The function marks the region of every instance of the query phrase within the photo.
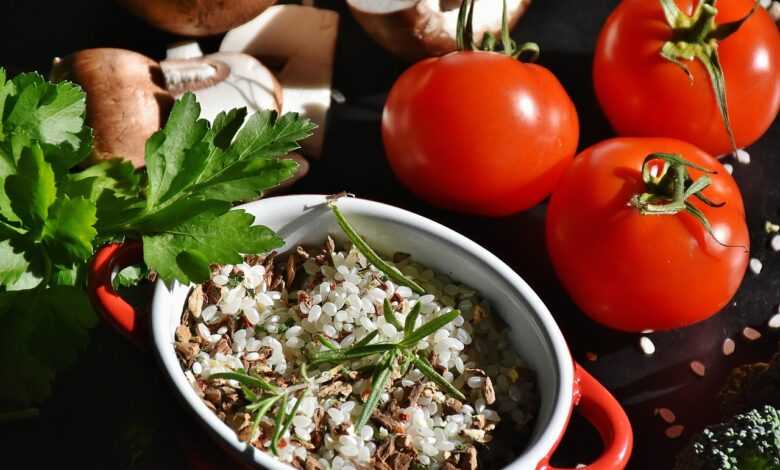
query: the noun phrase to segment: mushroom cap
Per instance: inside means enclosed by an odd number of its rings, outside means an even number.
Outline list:
[[[456,27],[460,0],[347,0],[351,11],[356,20],[370,36],[389,52],[408,60],[415,61],[426,57],[443,55],[456,50]],[[501,33],[502,3],[496,0],[475,0],[474,7],[474,40],[480,42],[485,32]],[[532,0],[507,0],[509,28],[513,28]]]
[[[178,70],[182,70],[185,76],[200,68],[211,68],[217,72],[211,77],[202,79],[195,76],[175,85],[168,79],[167,88],[177,97],[188,91],[195,94],[201,106],[201,117],[213,121],[219,112],[245,106],[250,114],[260,109],[269,109],[281,113],[283,101],[282,88],[273,73],[255,58],[249,55],[235,52],[219,52],[201,57],[188,59],[166,59],[160,63],[165,76],[169,78]]]
[[[244,23],[257,16],[268,7],[274,4],[277,0],[232,0],[228,2],[207,0],[119,0],[121,4],[137,16],[142,18],[155,27],[172,33],[188,36],[207,36],[222,33],[234,27]]]
[[[173,102],[173,97],[164,87],[164,81],[159,63],[141,54],[123,49],[98,48],[79,51],[53,64],[51,75],[52,80],[69,80],[79,84],[87,91],[87,124],[94,129],[94,148],[89,160],[93,163],[103,159],[119,157],[129,160],[137,167],[143,167],[146,140],[164,125]]]

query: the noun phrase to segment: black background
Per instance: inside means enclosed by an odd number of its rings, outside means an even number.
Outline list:
[[[758,277],[749,272],[733,303],[717,316],[692,327],[651,336],[659,351],[648,358],[637,349],[637,335],[611,332],[587,320],[563,294],[547,259],[543,236],[544,206],[506,218],[486,219],[443,212],[428,208],[399,187],[384,159],[379,130],[379,118],[387,90],[408,64],[389,56],[363,33],[339,0],[317,1],[318,6],[336,9],[342,14],[333,86],[346,96],[346,102],[331,107],[323,161],[313,162],[311,174],[293,188],[294,192],[332,193],[347,189],[362,197],[383,201],[421,213],[457,230],[492,250],[509,264],[537,290],[560,324],[576,359],[614,393],[630,415],[637,441],[629,469],[670,469],[676,452],[695,429],[720,418],[715,395],[729,369],[737,364],[767,358],[776,347],[778,335],[763,327],[780,302],[780,257],[772,252],[763,229],[764,221],[780,219],[779,164],[780,125],[776,123],[760,141],[749,149],[753,162],[747,166],[734,163],[734,175],[743,192],[751,234],[752,255],[764,261],[764,270]],[[174,400],[150,355],[141,354],[107,328],[98,326],[78,366],[57,380],[53,399],[43,406],[41,418],[0,426],[0,442],[4,463],[25,462],[28,468],[75,464],[83,468],[182,468],[184,448],[206,450],[206,455],[218,455],[195,433],[186,432],[195,425]],[[163,58],[166,45],[181,38],[155,30],[107,0],[37,1],[5,0],[0,7],[0,63],[13,73],[35,69],[47,74],[52,58],[89,47],[120,47],[135,50],[157,59]],[[577,105],[581,123],[580,149],[612,135],[597,105],[591,83],[592,50],[601,25],[617,0],[536,0],[513,34],[517,40],[534,40],[543,48],[539,62],[557,74]],[[569,466],[588,461],[600,452],[598,436],[587,423],[575,417],[554,463]],[[652,414],[656,407],[670,407],[687,430],[679,441],[664,438],[664,423]],[[753,325],[765,333],[762,339],[751,344],[738,336],[744,325]],[[719,348],[727,335],[736,338],[737,353],[724,359]],[[706,377],[698,378],[689,371],[688,363],[698,359],[708,366]],[[201,40],[205,52],[216,50],[220,38]],[[598,354],[598,361],[590,362],[584,358],[589,350]]]

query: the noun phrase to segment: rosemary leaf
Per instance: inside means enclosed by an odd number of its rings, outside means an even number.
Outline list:
[[[335,202],[331,202],[330,207],[334,214],[339,225],[349,239],[354,245],[367,259],[372,264],[390,279],[398,284],[404,285],[410,288],[415,292],[422,295],[426,292],[420,285],[406,276],[397,269],[386,262],[365,242],[344,217]]]
[[[362,409],[361,413],[355,426],[355,429],[358,433],[366,423],[377,407],[379,399],[385,388],[387,382],[391,374],[395,355],[394,351],[390,353],[389,360],[385,362],[383,366],[378,368],[372,377],[371,392]]]
[[[396,316],[393,310],[392,306],[386,297],[383,304],[383,311],[385,320],[392,325],[398,330],[400,330],[403,328]]]
[[[250,375],[241,370],[233,372],[227,372],[211,374],[209,377],[210,380],[217,379],[234,380],[248,387],[260,388],[273,393],[278,393],[279,389],[275,386],[258,377]]]
[[[304,388],[299,395],[293,408],[289,414],[285,418],[281,430],[277,430],[274,438],[276,442],[272,442],[272,446],[276,447],[276,444],[281,437],[285,434],[290,427],[300,405],[307,391]]]
[[[239,384],[241,385],[241,389],[243,392],[246,399],[251,402],[254,402],[258,400],[258,396],[249,388],[245,385],[243,384]]]
[[[253,421],[250,436],[250,442],[255,438],[261,421],[268,411],[281,397],[281,395],[275,395],[255,403],[247,407],[248,411],[258,410]]]
[[[281,395],[282,399],[282,403],[280,405],[275,418],[274,435],[271,442],[270,449],[274,455],[278,455],[278,451],[277,446],[279,439],[281,435],[281,431],[286,414],[286,408],[288,396],[286,393]]]
[[[434,369],[428,360],[417,354],[413,354],[411,359],[415,365],[420,371],[422,373],[432,381],[444,392],[461,401],[465,400],[466,398],[463,394]]]
[[[379,331],[375,329],[370,332],[363,338],[359,341],[353,345],[353,348],[361,347],[367,345],[377,336],[378,332]]]
[[[422,305],[419,300],[414,306],[406,318],[404,326],[404,332],[405,336],[409,335],[413,332],[416,321],[420,314]]]
[[[309,365],[312,366],[327,363],[339,363],[353,359],[357,359],[392,350],[398,347],[394,344],[386,343],[380,343],[376,344],[370,344],[352,347],[346,350],[328,351],[314,355]]]
[[[334,351],[338,350],[339,348],[337,345],[324,336],[322,335],[318,335],[317,338],[320,343],[327,348]]]
[[[421,326],[421,327],[407,335],[398,345],[403,348],[412,347],[420,341],[438,330],[452,321],[460,315],[460,310],[452,310],[452,311],[437,317]]]

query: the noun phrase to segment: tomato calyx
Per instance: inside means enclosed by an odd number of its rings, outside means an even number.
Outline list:
[[[718,43],[737,31],[746,20],[754,13],[759,2],[755,2],[753,8],[743,17],[738,20],[718,25],[714,19],[718,12],[716,5],[717,0],[700,0],[692,15],[688,16],[681,11],[674,0],[660,0],[666,20],[673,32],[672,39],[663,44],[660,53],[661,57],[680,67],[692,82],[693,76],[684,61],[699,60],[707,71],[719,110],[732,148],[732,152],[736,153],[736,142],[731,125],[727,104],[725,81],[718,54]]]
[[[506,0],[503,0],[501,38],[489,31],[484,34],[481,44],[477,45],[474,39],[473,28],[474,0],[463,0],[460,7],[456,29],[456,43],[459,51],[472,51],[479,50],[483,51],[498,52],[499,43],[502,48],[501,53],[524,62],[535,62],[539,55],[540,49],[536,43],[528,42],[518,45],[510,36],[508,21],[508,16]]]
[[[725,202],[715,202],[706,197],[703,192],[711,183],[710,175],[718,174],[716,171],[705,168],[686,160],[680,154],[654,153],[649,155],[644,159],[641,172],[643,181],[646,186],[646,191],[631,197],[628,205],[636,209],[643,215],[674,215],[684,211],[693,216],[716,242],[722,246],[732,248],[738,246],[723,244],[715,235],[709,221],[703,212],[689,201],[692,196],[708,206],[717,208],[725,206]],[[690,167],[706,174],[694,180],[688,171]],[[658,163],[659,159],[662,163],[659,167]]]

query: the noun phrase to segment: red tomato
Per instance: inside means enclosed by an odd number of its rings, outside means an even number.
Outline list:
[[[572,101],[553,74],[539,65],[524,63],[499,53],[471,51],[455,53],[419,62],[404,72],[391,89],[383,114],[382,131],[387,156],[394,172],[405,186],[420,197],[433,205],[463,212],[493,216],[499,216],[527,209],[537,204],[549,194],[571,161],[576,151],[579,129],[577,114]]]
[[[690,144],[671,139],[649,138],[615,138],[595,145],[577,156],[552,196],[548,208],[546,226],[548,249],[556,271],[565,288],[583,311],[599,323],[625,331],[662,330],[685,326],[707,318],[725,306],[735,293],[744,275],[748,260],[749,237],[740,192],[734,180],[716,159]],[[640,174],[644,157],[655,152],[676,153],[693,163],[717,172],[703,194],[714,202],[725,202],[723,207],[713,208],[694,198],[688,199],[708,217],[717,242],[692,215],[684,212],[673,215],[643,215],[627,204],[632,196],[647,190]],[[689,173],[694,180],[702,176],[702,172],[690,168]]]
[[[672,37],[672,31],[666,22],[659,0],[623,0],[607,20],[599,38],[595,54],[594,80],[597,96],[605,113],[615,130],[622,135],[678,138],[692,143],[714,155],[726,154],[731,148],[706,68],[697,60],[685,61],[694,78],[692,84],[682,69],[658,55],[663,43]],[[728,110],[737,146],[741,148],[752,144],[766,131],[777,115],[780,104],[780,32],[770,16],[762,8],[758,8],[736,33],[721,41],[718,50],[725,79]],[[751,0],[724,0],[717,3],[718,13],[715,19],[718,24],[738,20],[749,12],[755,3]],[[683,13],[690,15],[699,0],[675,0]]]

